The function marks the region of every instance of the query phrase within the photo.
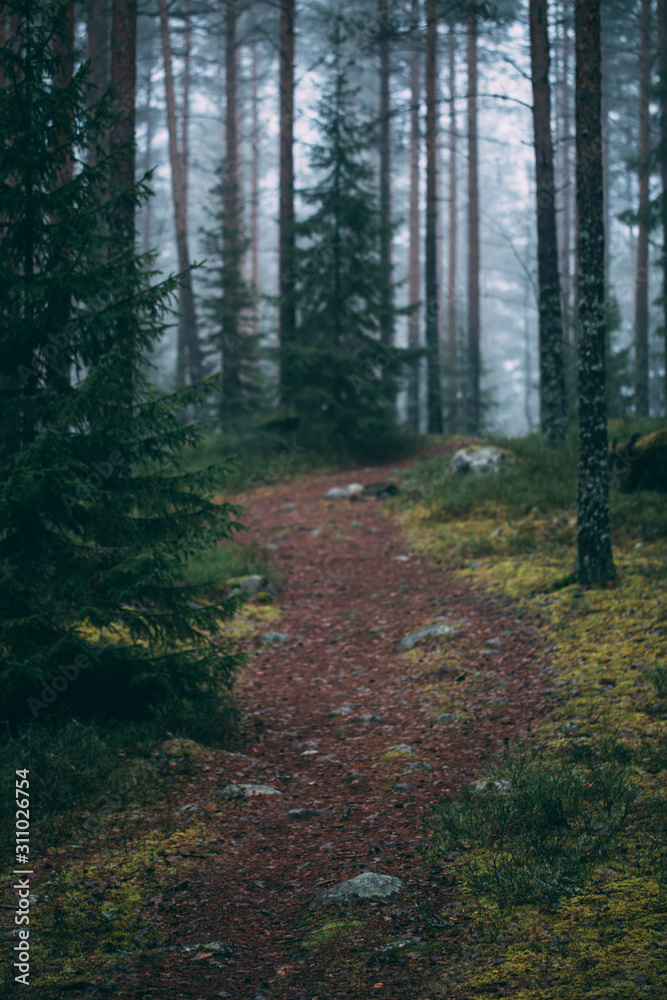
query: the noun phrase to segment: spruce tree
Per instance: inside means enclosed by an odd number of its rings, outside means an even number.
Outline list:
[[[114,221],[149,194],[144,180],[129,192],[110,183],[115,157],[129,154],[127,147],[105,156],[103,141],[114,121],[113,94],[90,107],[89,66],[82,67],[59,88],[51,41],[63,5],[62,0],[9,0],[2,6],[15,31],[0,50],[0,136],[0,358],[0,567],[0,674],[4,717],[42,717],[66,707],[78,714],[140,715],[161,705],[200,713],[205,706],[213,710],[239,659],[216,635],[219,621],[232,615],[236,601],[202,607],[195,590],[180,584],[188,558],[233,533],[236,510],[211,498],[223,479],[225,464],[192,474],[183,467],[183,451],[198,439],[199,429],[183,425],[178,416],[207,386],[195,386],[166,398],[157,394],[146,375],[146,356],[164,331],[168,302],[178,288],[178,278],[157,282],[152,255],[136,255],[132,240],[119,237]]]
[[[402,437],[393,422],[393,405],[404,352],[379,340],[386,319],[388,275],[381,258],[382,220],[377,206],[373,170],[368,161],[369,127],[360,121],[357,89],[350,88],[343,27],[339,18],[332,35],[332,50],[327,69],[329,75],[320,101],[318,121],[322,140],[312,148],[311,165],[318,178],[317,184],[300,192],[301,200],[312,209],[308,218],[296,224],[297,245],[294,271],[290,278],[297,307],[296,336],[280,345],[280,360],[283,386],[300,440],[340,454],[380,456],[396,448]]]
[[[210,193],[211,203],[217,206],[214,216],[215,227],[204,232],[202,245],[206,260],[206,279],[207,291],[202,304],[208,331],[207,344],[212,350],[217,368],[222,368],[218,409],[221,422],[227,428],[256,408],[258,401],[257,338],[252,333],[253,288],[243,277],[242,264],[250,242],[244,234],[235,171],[226,170],[224,163],[219,172],[219,180]],[[230,184],[237,191],[229,192]]]

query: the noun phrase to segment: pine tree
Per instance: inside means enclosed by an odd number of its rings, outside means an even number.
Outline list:
[[[312,148],[311,166],[321,179],[315,186],[301,192],[304,203],[313,209],[309,217],[296,225],[297,246],[293,293],[298,306],[295,342],[283,342],[280,351],[281,371],[290,373],[291,391],[288,401],[302,437],[341,454],[379,454],[395,447],[400,436],[392,421],[393,402],[403,358],[400,349],[379,342],[387,301],[386,288],[387,274],[380,255],[382,223],[375,196],[373,172],[366,153],[370,132],[359,120],[356,91],[347,84],[348,65],[343,57],[343,30],[339,19],[332,35],[332,53],[329,64],[329,79],[318,107],[322,142]]]
[[[1,48],[0,134],[12,138],[0,144],[0,370],[12,376],[2,382],[0,442],[0,563],[4,568],[0,594],[0,675],[6,716],[39,716],[68,688],[53,710],[65,705],[78,714],[140,715],[159,704],[212,710],[239,660],[215,635],[218,622],[234,613],[235,600],[203,608],[194,601],[198,591],[180,584],[188,558],[233,533],[236,509],[213,503],[211,495],[224,476],[225,464],[190,475],[180,459],[186,446],[198,439],[198,428],[184,426],[177,416],[205,387],[192,387],[167,398],[158,396],[145,375],[147,354],[165,329],[165,312],[178,287],[177,277],[157,283],[151,255],[137,256],[132,243],[111,224],[147,195],[145,181],[128,191],[110,183],[115,158],[128,154],[127,146],[93,163],[87,152],[107,134],[114,120],[113,95],[88,107],[91,97],[85,64],[61,88],[54,84],[53,31],[64,5],[61,0],[9,0],[4,6],[17,31]]]

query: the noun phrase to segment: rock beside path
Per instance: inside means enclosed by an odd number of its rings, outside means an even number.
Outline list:
[[[222,788],[218,793],[221,798],[232,798],[256,796],[260,796],[277,795],[281,794],[279,790],[271,786],[260,784],[229,784]]]
[[[385,899],[393,897],[405,886],[402,879],[369,871],[365,871],[359,875],[338,885],[318,894],[313,901],[313,905],[323,905],[331,902],[344,901],[355,898],[366,899]]]
[[[453,473],[471,473],[479,475],[497,473],[502,465],[514,464],[515,460],[514,456],[496,447],[479,447],[471,446],[456,452],[453,456],[449,468]]]
[[[278,631],[269,631],[264,634],[261,640],[263,644],[281,644],[287,642],[289,638],[288,634]]]
[[[436,624],[424,628],[407,636],[398,643],[396,647],[396,651],[402,651],[410,649],[419,641],[424,638],[455,634],[457,630],[455,626],[440,624]]]
[[[263,576],[253,574],[230,579],[226,581],[226,585],[230,588],[230,596],[241,596],[247,598],[263,597],[265,598],[269,597],[273,600],[277,600],[278,594],[274,585]]]

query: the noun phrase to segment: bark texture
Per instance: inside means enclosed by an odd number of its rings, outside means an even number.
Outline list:
[[[279,79],[280,118],[279,127],[279,328],[282,345],[293,341],[296,333],[296,311],[294,293],[295,265],[293,134],[294,112],[295,0],[281,0],[279,58],[280,62]],[[283,405],[289,405],[291,384],[290,373],[281,366],[280,385]]]
[[[576,175],[578,234],[578,280],[577,284],[579,341],[578,387],[579,407],[579,462],[578,466],[577,537],[578,577],[581,585],[609,582],[616,575],[611,545],[605,375],[604,229],[603,218],[601,98],[600,0],[575,0],[576,88],[575,93],[576,141]]]
[[[108,2],[99,0],[86,0],[86,56],[90,63],[90,73],[89,80],[93,87],[90,99],[92,104],[99,99],[108,89],[110,85],[110,7]],[[88,151],[88,160],[92,166],[97,162],[100,150],[97,146],[93,144]],[[105,148],[106,136],[101,141],[101,150]]]
[[[438,283],[437,248],[437,168],[438,162],[437,129],[437,0],[426,0],[426,51],[425,74],[426,118],[425,138],[426,142],[426,219],[425,264],[426,343],[428,351],[427,366],[427,412],[429,433],[443,433],[440,355]]]
[[[380,331],[382,343],[391,344],[393,335],[392,322],[392,287],[391,283],[392,263],[391,190],[391,128],[390,85],[390,35],[389,4],[388,0],[378,0],[379,38],[379,59],[380,63],[379,82],[379,148],[380,154],[379,203],[381,226],[380,260],[385,278],[382,289],[382,310]]]
[[[413,38],[410,56],[410,78],[411,98],[410,121],[410,178],[408,304],[414,305],[420,301],[421,270],[420,261],[419,169],[420,141],[419,107],[420,103],[420,50],[418,33],[419,25],[419,0],[412,0],[411,13],[411,27]],[[407,410],[408,424],[411,430],[418,434],[420,426],[420,360],[411,361],[408,377],[408,389]],[[408,344],[411,349],[419,348],[420,311],[418,307],[410,315],[408,321]]]
[[[638,142],[639,184],[638,227],[635,294],[635,407],[637,415],[646,416],[649,412],[648,303],[649,287],[649,223],[650,203],[649,199],[650,115],[649,106],[651,83],[651,0],[641,0],[640,25],[640,55],[639,64],[640,88]]]
[[[567,439],[567,407],[565,378],[563,332],[558,258],[553,151],[551,131],[551,96],[549,78],[550,59],[547,16],[547,0],[531,0],[529,5],[535,161],[536,166],[539,327],[540,411],[540,425],[543,439],[550,447],[561,447]]]
[[[480,266],[479,221],[478,144],[477,115],[477,33],[478,29],[476,0],[467,0],[467,55],[468,89],[467,105],[468,119],[468,343],[466,429],[470,434],[478,434],[481,423],[480,386],[480,300],[479,277]]]
[[[165,88],[174,215],[179,272],[189,272],[190,264],[187,224],[187,188],[184,173],[183,151],[180,147],[176,110],[170,30],[166,0],[159,0],[160,24],[165,76]],[[188,380],[193,383],[202,377],[201,353],[198,336],[196,311],[190,274],[184,273],[179,295],[180,317],[179,321],[176,376],[177,385],[182,387]]]

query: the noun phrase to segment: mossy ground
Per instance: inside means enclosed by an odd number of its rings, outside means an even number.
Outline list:
[[[538,466],[549,458],[535,455],[535,445],[518,443],[518,466],[486,481],[451,485],[443,476],[427,497],[416,479],[412,503],[404,503],[399,516],[414,547],[455,569],[469,584],[514,601],[540,629],[550,658],[549,693],[555,708],[549,720],[534,737],[531,748],[548,772],[554,760],[604,755],[610,745],[624,747],[623,780],[634,789],[626,818],[600,848],[599,863],[567,892],[550,901],[526,899],[522,902],[504,900],[493,880],[474,876],[508,859],[481,842],[446,846],[435,824],[430,849],[458,885],[459,901],[442,938],[442,950],[459,956],[449,972],[428,984],[429,995],[442,997],[510,995],[518,1000],[577,1000],[583,996],[601,1000],[667,994],[667,882],[664,863],[667,852],[667,803],[663,784],[667,771],[667,702],[659,668],[667,662],[665,497],[654,493],[624,496],[612,490],[612,515],[618,580],[607,588],[582,590],[574,578],[576,522],[569,483],[540,482]],[[553,459],[555,475],[574,472],[571,460],[561,454]],[[475,810],[474,799],[463,798],[457,808]],[[420,482],[435,481],[432,466]]]

